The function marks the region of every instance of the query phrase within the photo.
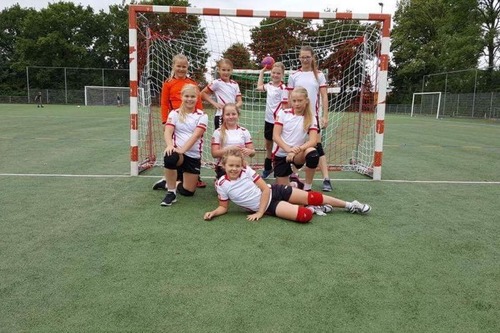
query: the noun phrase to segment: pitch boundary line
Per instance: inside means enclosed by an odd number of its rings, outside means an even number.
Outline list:
[[[132,176],[125,174],[108,174],[110,175],[98,174],[42,174],[4,173],[0,173],[0,177],[44,177],[89,178],[131,178]],[[500,181],[464,181],[444,180],[440,181],[432,180],[412,180],[382,179],[380,182],[393,183],[411,183],[434,184],[475,184],[496,185],[500,185]],[[352,179],[332,178],[331,180],[335,182],[337,181],[344,182],[378,182],[370,179]],[[159,175],[144,175],[140,178],[159,178]],[[213,179],[213,176],[202,176],[203,179]],[[323,179],[313,179],[316,181],[320,181]]]

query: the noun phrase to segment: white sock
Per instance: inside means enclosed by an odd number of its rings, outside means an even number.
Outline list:
[[[312,189],[312,184],[304,183],[304,187],[303,190],[307,191]]]

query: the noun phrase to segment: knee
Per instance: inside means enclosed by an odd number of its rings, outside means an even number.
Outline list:
[[[180,158],[179,154],[176,152],[174,152],[170,155],[165,154],[164,159],[164,167],[167,169],[177,169],[177,164]]]
[[[307,223],[312,219],[313,213],[311,210],[305,207],[299,207],[295,221],[301,223]]]
[[[319,162],[319,155],[317,150],[313,150],[306,154],[305,159],[305,163],[308,168],[314,169],[318,166]]]
[[[322,205],[324,201],[323,194],[318,192],[313,191],[309,191],[311,192],[308,192],[308,197],[307,199],[308,205],[312,205],[316,206],[318,205]]]
[[[185,196],[192,196],[196,193],[194,191],[190,191],[185,189],[182,182],[180,182],[177,186],[177,192],[182,195]]]

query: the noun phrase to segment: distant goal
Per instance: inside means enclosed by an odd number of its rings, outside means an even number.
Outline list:
[[[284,10],[258,10],[179,7],[175,6],[129,5],[130,86],[131,176],[155,166],[161,166],[163,161],[164,141],[159,109],[162,82],[170,76],[172,56],[179,53],[185,54],[190,61],[189,75],[203,87],[216,77],[216,62],[223,57],[231,59],[235,65],[233,79],[239,83],[244,100],[239,122],[250,131],[258,154],[248,162],[259,169],[264,161],[264,126],[265,94],[255,91],[260,61],[269,53],[277,61],[283,62],[288,72],[298,70],[300,63],[298,57],[301,45],[313,46],[321,70],[328,79],[329,125],[323,132],[323,143],[330,170],[355,171],[381,180],[381,174],[387,77],[390,42],[389,36],[391,16],[386,14],[366,14],[327,12],[295,12]],[[210,140],[213,130],[213,111],[207,104],[204,109],[209,115],[209,127],[205,135],[205,143],[202,161],[205,166],[212,166],[213,160],[210,155]],[[246,52],[240,53],[234,51],[242,49]],[[143,88],[143,94],[137,93]]]
[[[414,93],[412,98],[411,111],[410,116],[413,117],[418,114],[419,115],[426,115],[435,116],[438,120],[440,116],[441,100],[441,92],[420,92],[418,93]]]
[[[130,88],[128,87],[97,86],[85,86],[85,106],[90,106],[94,105],[103,106],[117,105],[117,97],[119,97],[122,105],[128,105],[130,96]]]

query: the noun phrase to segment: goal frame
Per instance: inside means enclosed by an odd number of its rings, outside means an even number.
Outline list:
[[[116,91],[112,93],[114,94],[116,92],[128,93],[130,88],[126,86],[125,87],[109,86],[97,86],[93,85],[95,86],[84,86],[84,104],[85,106],[89,106],[88,92],[90,89],[101,90],[102,90],[104,95],[104,90],[112,91]],[[113,103],[106,104],[104,101],[102,105],[106,106],[109,105],[116,105],[116,98],[113,98]],[[103,99],[105,98],[103,95]],[[94,104],[89,104],[92,105]]]
[[[434,92],[421,92],[413,93],[410,117],[413,117],[414,113],[415,97],[417,96],[424,95],[428,95],[437,94],[438,96],[438,101],[436,115],[436,119],[439,119],[440,112],[440,108],[442,92],[438,91]]]
[[[380,48],[377,81],[378,90],[375,99],[376,119],[374,127],[374,148],[372,180],[381,180],[385,115],[388,71],[390,55],[390,37],[391,15],[381,13],[374,14],[343,12],[299,12],[283,10],[263,10],[241,9],[206,8],[153,5],[129,5],[129,53],[130,75],[130,176],[139,176],[139,144],[138,93],[139,82],[138,69],[138,46],[137,13],[165,13],[185,15],[195,15],[262,18],[285,18],[308,19],[352,20],[365,21],[375,21],[381,25]]]

